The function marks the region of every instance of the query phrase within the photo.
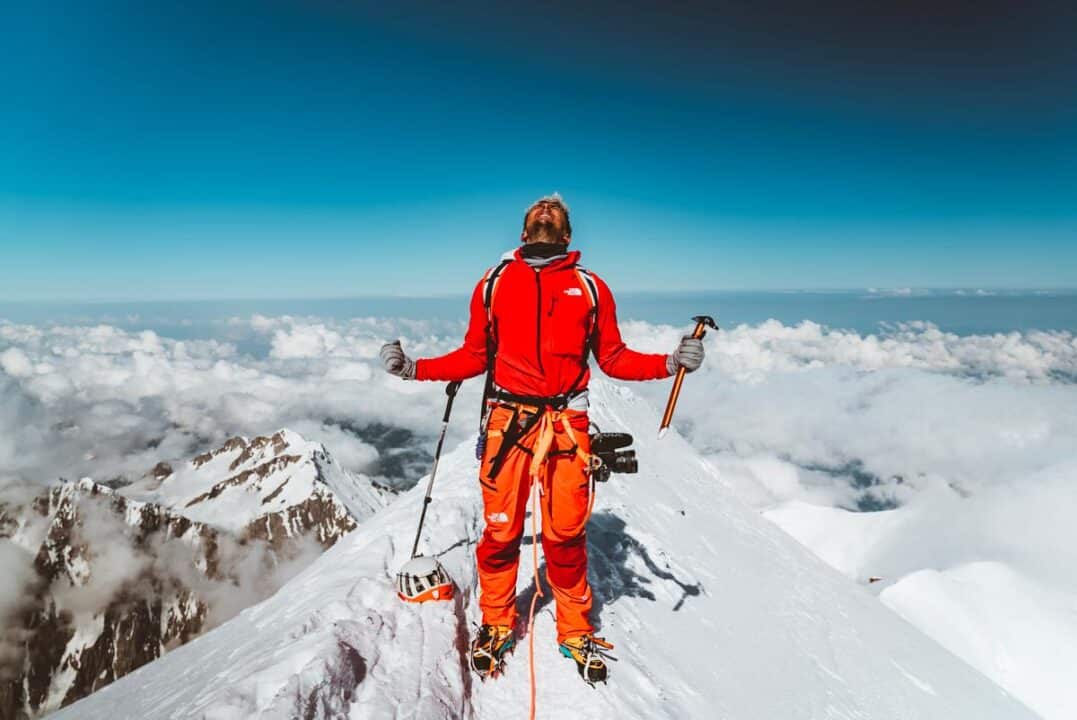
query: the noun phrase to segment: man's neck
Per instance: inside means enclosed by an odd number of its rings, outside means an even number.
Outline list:
[[[533,241],[523,245],[521,249],[521,255],[526,258],[545,258],[559,255],[563,255],[567,253],[568,242],[560,241],[551,242]]]
[[[561,242],[556,243],[530,242],[521,247],[520,257],[529,265],[534,268],[543,267],[567,256],[567,243]]]
[[[524,257],[523,261],[533,268],[541,268],[567,257],[567,253],[560,255],[554,256],[547,258],[530,258]]]

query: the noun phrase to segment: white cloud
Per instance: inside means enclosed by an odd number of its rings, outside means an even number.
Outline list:
[[[327,328],[322,324],[294,326],[286,330],[280,329],[274,331],[272,345],[271,356],[279,359],[302,358],[314,358],[334,355],[343,350],[343,339],[340,334]]]
[[[6,581],[0,584],[0,620],[6,627],[12,611],[18,608],[25,598],[24,589],[27,582],[34,576],[33,565],[33,557],[29,552],[7,539],[0,539],[0,569]]]
[[[327,418],[359,425],[375,422],[406,427],[428,438],[435,432],[444,397],[438,384],[402,382],[383,373],[377,354],[384,341],[403,336],[405,349],[415,357],[443,352],[459,344],[464,326],[365,317],[347,321],[255,315],[242,326],[234,318],[229,325],[267,340],[264,357],[240,353],[234,343],[208,339],[171,340],[149,331],[131,332],[105,325],[83,327],[0,324],[0,398],[0,474],[47,482],[57,476],[139,474],[160,460],[182,457],[233,434],[255,435],[300,422],[317,429]],[[882,477],[938,473],[966,485],[978,478],[1010,477],[1016,466],[1035,469],[1037,458],[1072,439],[1072,416],[1064,412],[1075,386],[1055,381],[1077,378],[1077,339],[1070,333],[1040,332],[958,336],[924,323],[905,324],[868,336],[806,322],[792,327],[772,321],[707,334],[708,363],[690,378],[677,418],[692,425],[694,441],[706,451],[732,451],[745,458],[765,455],[830,466],[856,459]],[[669,352],[685,330],[628,321],[622,326],[631,346],[655,352]],[[466,383],[450,431],[458,441],[472,433],[481,381]],[[353,437],[346,462],[366,463],[371,448]],[[665,388],[653,383],[639,389],[661,405]]]
[[[13,377],[20,378],[28,377],[33,374],[34,370],[33,365],[26,353],[16,347],[12,347],[0,353],[0,369]]]
[[[383,373],[377,353],[382,343],[404,335],[406,349],[415,356],[444,352],[459,342],[459,337],[437,334],[428,323],[363,318],[345,322],[254,316],[244,328],[232,322],[228,327],[271,340],[265,357],[240,353],[234,343],[208,339],[172,340],[150,331],[130,332],[108,325],[38,327],[0,322],[0,476],[42,483],[85,474],[100,480],[120,475],[137,478],[160,460],[184,458],[234,434],[253,436],[287,426],[321,428],[327,419],[359,428],[372,423],[406,427],[425,439],[436,433],[444,396],[438,384],[407,383]],[[360,471],[377,459],[376,449],[339,429],[317,433],[332,435],[345,466]],[[465,388],[449,439],[459,441],[474,432],[480,382]]]
[[[742,325],[706,336],[708,359],[702,373],[721,373],[737,381],[760,381],[774,373],[837,366],[868,370],[892,368],[915,368],[980,378],[998,376],[1020,381],[1047,381],[1059,376],[1077,380],[1077,337],[1067,332],[1039,331],[963,336],[943,331],[933,324],[918,322],[900,324],[877,334],[862,335],[853,331],[833,329],[808,321],[792,326],[770,320],[755,326]],[[685,330],[639,322],[628,322],[622,327],[631,344],[655,352],[669,352]]]
[[[1046,587],[1077,594],[1077,348],[1072,332],[1036,332],[959,336],[925,323],[907,323],[866,335],[807,322],[793,326],[772,321],[708,333],[706,365],[687,379],[674,424],[720,467],[725,481],[752,504],[768,508],[791,500],[848,507],[867,501],[901,504],[889,531],[875,535],[856,557],[866,571],[895,578],[926,568],[944,570],[977,562],[1005,562]],[[288,426],[323,443],[350,469],[363,471],[378,461],[378,449],[343,427],[376,423],[409,429],[432,444],[445,402],[442,383],[405,383],[384,373],[377,356],[381,343],[399,337],[414,358],[442,353],[460,344],[464,325],[363,317],[347,320],[256,316],[227,322],[230,341],[170,338],[103,325],[89,327],[0,324],[0,482],[42,482],[85,474],[101,479],[142,474],[160,460],[184,458],[233,434],[257,435]],[[669,352],[686,329],[627,321],[621,326],[631,347],[652,352]],[[481,379],[464,384],[450,427],[450,444],[474,435]],[[669,383],[643,383],[633,388],[661,409]],[[253,337],[262,351],[239,350]]]
[[[861,502],[901,504],[902,526],[872,546],[868,572],[895,577],[924,567],[942,569],[980,560],[1003,560],[1050,585],[1077,592],[1077,531],[1071,519],[1077,515],[1077,341],[1067,331],[958,336],[921,323],[900,326],[875,336],[827,329],[810,322],[790,327],[772,321],[707,335],[707,361],[701,370],[687,377],[674,423],[720,467],[726,481],[750,502],[764,508],[793,500],[852,508]],[[684,330],[626,322],[629,344],[655,351],[671,348]],[[669,384],[647,384],[638,388],[657,408],[663,405]]]
[[[33,555],[10,541],[5,539],[0,539],[0,572],[5,580],[0,585],[0,682],[8,681],[16,675],[11,668],[20,667],[23,659],[25,637],[17,622],[13,622],[13,615],[21,609],[28,599],[27,587],[35,578],[33,567]]]
[[[111,511],[107,499],[93,498],[78,504],[79,521],[73,527],[72,553],[79,555],[79,560],[69,564],[81,569],[80,577],[58,580],[52,589],[58,608],[69,611],[76,617],[89,615],[98,612],[117,596],[119,589],[135,582],[152,564],[152,558],[134,545],[130,537],[133,531],[123,520]]]
[[[850,507],[865,499],[908,503],[920,495],[946,506],[933,489],[952,487],[989,505],[1008,488],[1025,493],[1033,486],[1060,490],[1042,478],[1076,458],[1077,443],[1077,338],[1062,331],[959,336],[925,323],[909,323],[866,335],[805,322],[793,327],[770,321],[707,334],[707,364],[687,379],[676,420],[695,445],[720,463],[728,480],[760,506],[795,499]],[[149,332],[129,332],[110,326],[77,327],[0,324],[0,356],[6,359],[0,383],[0,476],[40,482],[86,474],[101,479],[142,474],[160,460],[183,458],[233,434],[255,435],[290,426],[326,443],[351,470],[365,471],[379,459],[376,447],[341,427],[377,423],[409,429],[431,444],[445,402],[441,383],[405,383],[384,373],[377,356],[381,343],[402,336],[405,350],[417,357],[445,352],[460,343],[464,325],[371,318],[345,320],[255,316],[245,321],[229,320],[231,331],[264,340],[264,355],[241,354],[236,343],[205,339],[174,340]],[[628,321],[622,326],[631,347],[665,353],[675,346],[685,329]],[[450,443],[474,435],[481,380],[465,383],[450,429]],[[658,408],[664,403],[668,382],[636,386]],[[1049,512],[1049,494],[1021,496],[1041,515]],[[925,538],[942,538],[941,530],[924,528]],[[970,532],[967,547],[981,547],[983,543]],[[1049,547],[1058,534],[1045,538],[1038,547]],[[973,503],[958,504],[968,514]]]
[[[925,290],[917,290],[906,286],[901,288],[886,288],[882,289],[876,288],[869,288],[868,292],[872,295],[883,297],[910,297],[914,295],[925,295],[929,292]]]

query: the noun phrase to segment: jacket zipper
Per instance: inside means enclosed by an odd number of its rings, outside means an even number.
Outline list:
[[[542,298],[540,274],[541,268],[535,268],[535,277],[537,294],[536,303],[536,315],[537,319],[536,328],[536,359],[540,372],[544,372],[541,360],[541,328],[542,306]]]

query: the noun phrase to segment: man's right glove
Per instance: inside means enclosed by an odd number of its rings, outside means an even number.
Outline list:
[[[380,350],[380,356],[386,371],[407,380],[414,379],[416,370],[415,362],[404,353],[400,341],[398,340],[383,345]]]
[[[692,372],[699,368],[704,358],[704,350],[702,340],[685,335],[676,349],[667,359],[666,366],[670,375],[675,374],[680,367],[684,367],[688,372]]]

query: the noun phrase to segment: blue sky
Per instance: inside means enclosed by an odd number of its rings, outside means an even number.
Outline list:
[[[4,76],[0,133],[0,299],[158,299],[467,293],[483,269],[517,242],[522,211],[533,197],[557,189],[573,207],[574,244],[616,290],[883,287],[1077,287],[1077,56],[1074,13],[994,4],[913,3],[870,17],[850,6],[798,12],[775,4],[680,6],[677,13],[622,4],[584,8],[555,3],[520,11],[501,4],[455,6],[272,1],[244,3],[33,3],[17,10],[3,37],[13,71]]]

